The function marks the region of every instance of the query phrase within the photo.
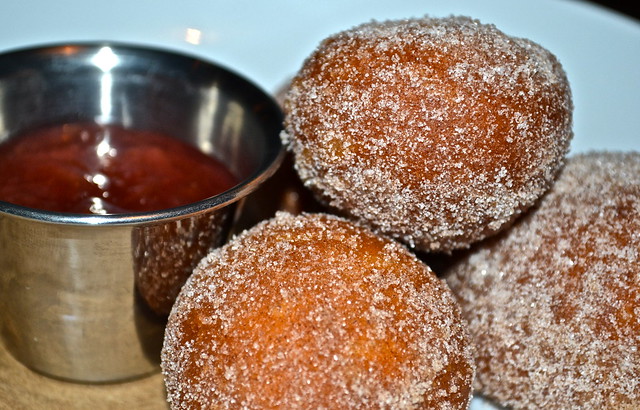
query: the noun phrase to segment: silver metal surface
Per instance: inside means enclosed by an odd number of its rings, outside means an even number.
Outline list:
[[[239,202],[275,172],[283,155],[279,135],[282,120],[280,110],[270,97],[236,74],[218,66],[189,57],[159,50],[119,44],[93,44],[63,45],[16,51],[0,55],[0,143],[25,129],[54,123],[92,121],[169,134],[193,144],[224,162],[241,181],[237,186],[221,194],[187,206],[150,213],[91,215],[54,213],[27,208],[0,201],[0,321],[3,343],[22,363],[36,371],[59,378],[84,382],[106,382],[124,380],[157,371],[166,314],[181,285],[197,262],[211,249],[225,241]]]

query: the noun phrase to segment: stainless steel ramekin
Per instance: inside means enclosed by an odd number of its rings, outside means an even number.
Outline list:
[[[0,142],[23,130],[52,123],[91,121],[159,132],[185,140],[223,161],[241,181],[237,186],[218,195],[190,205],[148,213],[100,215],[63,214],[27,208],[0,201],[0,321],[3,342],[16,358],[32,369],[53,377],[82,382],[113,382],[137,377],[157,371],[166,315],[179,288],[201,257],[225,240],[240,202],[275,172],[283,155],[280,141],[281,113],[273,99],[244,78],[211,62],[169,51],[125,44],[81,43],[23,49],[0,54]]]

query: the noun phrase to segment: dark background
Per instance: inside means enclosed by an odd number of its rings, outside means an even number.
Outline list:
[[[621,13],[636,19],[637,22],[640,23],[640,14],[637,9],[638,9],[638,3],[632,0],[628,0],[623,2],[619,2],[599,0],[590,0],[588,1],[594,4],[597,4],[608,9]]]

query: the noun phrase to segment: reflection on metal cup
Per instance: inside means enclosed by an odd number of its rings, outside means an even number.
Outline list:
[[[132,246],[136,288],[146,305],[155,313],[161,315],[168,315],[180,289],[195,267],[195,263],[204,257],[214,248],[221,244],[229,231],[232,220],[234,204],[219,211],[196,215],[186,219],[137,227],[132,233]]]
[[[91,382],[124,379],[153,372],[156,366],[156,358],[163,330],[162,318],[154,315],[137,300],[132,268],[131,227],[101,226],[98,233],[92,226],[74,226],[3,216],[0,220],[1,266],[3,335],[6,346],[18,359],[29,367],[53,376]]]
[[[238,178],[240,184],[220,194],[186,206],[154,212],[98,215],[65,214],[27,208],[0,201],[0,322],[3,342],[18,360],[37,372],[67,380],[85,382],[123,381],[157,371],[166,316],[182,284],[202,257],[225,240],[243,200],[275,172],[282,158],[282,147],[278,136],[282,120],[280,110],[270,97],[243,78],[223,68],[192,57],[161,50],[118,44],[84,44],[39,47],[0,54],[0,143],[27,128],[71,121],[91,121],[159,132],[179,138],[220,159]]]

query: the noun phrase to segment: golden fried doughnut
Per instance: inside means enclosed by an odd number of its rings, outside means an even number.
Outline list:
[[[537,207],[502,234],[483,243],[450,270],[447,280],[458,297],[470,325],[478,366],[477,389],[508,407],[558,409],[580,408],[637,409],[640,402],[640,153],[592,153],[571,157],[555,184]]]
[[[444,283],[399,243],[381,237],[353,223],[328,214],[303,214],[296,216],[282,212],[239,235],[204,259],[182,289],[168,321],[161,362],[172,408],[367,408],[465,408],[469,405],[474,369],[467,333],[452,295]]]
[[[499,231],[538,199],[548,188],[562,164],[572,136],[572,102],[569,84],[560,63],[548,50],[528,40],[507,36],[496,28],[465,17],[424,18],[368,23],[327,37],[308,58],[293,80],[284,101],[285,125],[283,140],[295,155],[296,167],[302,179],[322,200],[344,215],[361,220],[373,228],[422,251],[447,251],[460,248]]]

